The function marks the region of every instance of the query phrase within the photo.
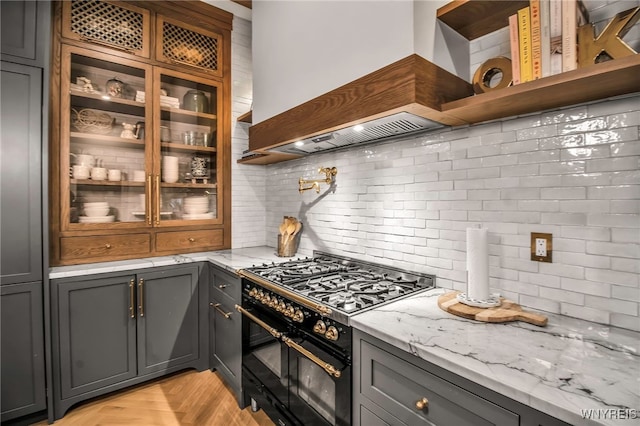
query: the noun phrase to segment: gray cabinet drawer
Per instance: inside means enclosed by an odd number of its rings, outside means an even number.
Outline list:
[[[211,267],[213,278],[211,287],[212,291],[211,297],[221,302],[224,300],[228,300],[229,302],[240,303],[241,287],[241,278],[222,271],[219,268]],[[233,309],[233,304],[230,305]]]
[[[459,426],[504,425],[520,425],[518,415],[463,389],[365,341],[360,341],[361,349],[361,370],[360,393],[406,425],[455,425]],[[423,409],[417,408],[416,403],[424,398],[428,401]]]

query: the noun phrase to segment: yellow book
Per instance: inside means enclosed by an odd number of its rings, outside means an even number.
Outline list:
[[[540,0],[530,0],[530,10],[531,46],[532,68],[532,75],[534,80],[542,77],[542,56],[541,33],[541,21]]]
[[[520,61],[521,83],[527,82],[533,80],[532,56],[531,45],[530,13],[530,7],[526,7],[518,11],[518,20],[520,55]]]

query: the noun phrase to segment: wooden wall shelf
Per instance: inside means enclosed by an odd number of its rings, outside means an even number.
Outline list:
[[[640,91],[640,55],[633,55],[528,82],[498,90],[449,102],[442,105],[442,111],[448,115],[454,116],[471,124],[480,122],[577,104]]]
[[[239,116],[237,119],[238,122],[242,122],[251,124],[252,122],[252,110],[249,111]]]
[[[456,0],[438,9],[437,14],[437,18],[469,40],[475,39],[507,26],[509,16],[514,14],[520,9],[529,6],[529,1],[507,1],[485,0]]]

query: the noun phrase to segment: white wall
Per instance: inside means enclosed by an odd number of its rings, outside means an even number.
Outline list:
[[[242,152],[248,148],[248,130],[249,124],[237,122],[237,117],[245,113],[251,109],[252,97],[251,22],[237,17],[233,20],[232,43],[232,156],[231,162],[232,176],[232,248],[239,248],[265,245],[265,230],[266,220],[265,216],[266,168],[258,166],[242,166],[237,164],[236,160],[242,156]]]
[[[316,0],[312,1],[258,1],[253,3],[253,61],[255,68],[261,71],[254,76],[254,124],[336,88],[413,53],[413,2],[402,0],[370,1],[338,1]]]

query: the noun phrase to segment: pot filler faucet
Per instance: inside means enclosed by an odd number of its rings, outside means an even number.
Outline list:
[[[325,173],[326,177],[325,179],[311,180],[306,180],[301,177],[299,179],[299,192],[301,193],[307,190],[314,189],[316,190],[316,194],[320,192],[320,183],[326,183],[327,185],[331,185],[333,178],[338,172],[336,167],[328,168],[321,168],[317,171],[320,173]],[[311,186],[304,186],[309,185]]]

